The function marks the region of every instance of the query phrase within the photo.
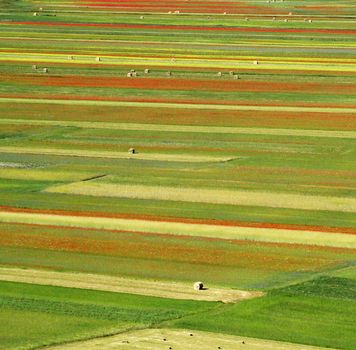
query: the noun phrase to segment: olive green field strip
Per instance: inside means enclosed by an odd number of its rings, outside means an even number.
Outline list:
[[[345,113],[356,114],[356,108],[346,107],[317,107],[285,106],[251,105],[238,105],[216,104],[175,103],[155,102],[143,102],[121,101],[95,100],[53,99],[20,98],[16,97],[8,98],[10,97],[0,97],[0,103],[22,103],[45,104],[73,105],[80,106],[101,106],[136,107],[172,108],[173,109],[204,109],[234,111],[265,111],[280,112],[331,113]]]
[[[48,350],[72,350],[83,349],[92,350],[96,349],[107,350],[117,350],[121,349],[134,350],[146,350],[150,349],[163,350],[170,348],[177,350],[187,350],[185,349],[198,350],[220,349],[229,350],[328,350],[325,348],[277,341],[246,337],[227,335],[216,333],[192,330],[186,330],[166,329],[149,329],[126,332],[121,334],[79,342],[75,342],[57,346],[47,347]]]
[[[176,235],[191,236],[232,240],[246,240],[266,242],[315,245],[335,247],[352,248],[356,248],[356,235],[340,233],[332,233],[313,231],[295,230],[268,228],[258,228],[188,223],[155,221],[134,219],[108,218],[98,217],[86,217],[48,214],[28,213],[17,213],[4,211],[0,211],[0,222],[7,223],[13,223],[43,225],[65,227],[74,227],[90,229],[95,229],[114,230],[140,233],[150,233]]]
[[[4,118],[0,120],[0,124],[14,124],[40,126],[50,126],[71,127],[75,127],[91,129],[99,129],[141,131],[143,130],[150,131],[200,133],[233,134],[267,135],[286,136],[314,137],[335,138],[343,138],[356,139],[356,131],[335,131],[321,130],[266,128],[229,127],[207,126],[173,125],[151,124],[129,123],[94,122],[76,121],[64,121],[42,120],[16,119],[8,119]]]
[[[173,63],[171,58],[145,57],[134,57],[100,56],[100,62],[96,61],[96,56],[81,55],[75,56],[75,60],[71,60],[70,63],[81,64],[102,64],[135,66],[166,67],[174,68],[175,67],[196,68],[237,69],[241,69],[268,70],[280,70],[313,71],[338,72],[345,72],[356,73],[356,60],[351,60],[346,64],[335,61],[323,62],[303,62],[302,59],[296,58],[295,61],[282,60],[278,58],[270,57],[272,61],[260,60],[258,65],[254,64],[252,56],[250,62],[246,62],[246,57],[243,59],[226,60],[220,59],[219,60],[208,58],[203,59],[183,58],[176,58]],[[0,52],[0,61],[34,62],[49,63],[68,63],[68,52],[66,55],[34,53],[20,53]]]
[[[320,210],[356,213],[356,198],[337,197],[314,195],[292,194],[263,191],[250,191],[232,190],[180,187],[136,185],[128,184],[123,185],[98,182],[76,182],[74,183],[49,187],[44,192],[80,195],[85,195],[103,197],[113,197],[158,200],[166,200],[188,202],[210,203],[219,204],[284,208],[310,210]]]
[[[280,41],[271,39],[267,40],[252,38],[248,41],[236,37],[235,43],[212,43],[200,41],[194,41],[194,45],[198,45],[207,50],[212,51],[209,47],[234,47],[239,48],[243,47],[247,49],[257,47],[262,49],[271,47],[282,48],[336,48],[340,48],[352,50],[356,49],[356,43],[350,42],[345,43],[341,42],[325,43],[321,42],[312,44],[306,41],[304,42],[296,42],[284,40],[282,45]],[[103,43],[120,45],[124,49],[132,49],[132,45],[137,44],[137,41],[133,41],[121,39],[106,39],[105,37],[94,39],[87,35],[82,35],[81,38],[58,37],[58,34],[52,32],[48,32],[44,35],[37,32],[5,32],[5,29],[0,36],[0,40],[24,40],[34,42],[40,42],[46,39],[50,39],[53,42],[62,43],[66,44],[71,42],[76,43],[87,43],[89,42],[94,44]],[[187,44],[182,41],[169,41],[166,45],[175,46],[183,46]],[[175,50],[179,56],[183,56],[184,49],[180,49],[176,48]],[[145,41],[145,45],[153,45],[159,43],[154,41]],[[197,56],[201,56],[200,50],[191,49]],[[3,47],[0,52],[4,52],[7,48]],[[288,57],[283,57],[287,60],[288,60]],[[319,60],[324,61],[321,57]]]
[[[4,179],[17,180],[25,180],[29,181],[33,180],[48,181],[81,181],[96,178],[99,176],[95,173],[84,172],[58,171],[54,171],[43,169],[37,169],[25,168],[26,170],[25,172],[24,169],[21,165],[17,168],[13,168],[4,166],[0,162],[0,178]]]
[[[259,292],[243,291],[232,289],[210,287],[199,291],[193,289],[193,284],[173,282],[156,281],[99,275],[94,274],[59,272],[30,269],[4,268],[0,267],[0,280],[4,281],[56,286],[71,288],[90,289],[95,290],[124,293],[167,298],[188,300],[211,301],[221,301],[225,303],[234,303],[240,301],[262,296],[265,293]]]
[[[36,154],[60,156],[82,157],[95,158],[124,159],[129,159],[152,160],[166,162],[196,162],[200,163],[211,162],[225,162],[234,159],[230,157],[208,156],[210,155],[203,156],[199,156],[183,154],[176,154],[172,155],[166,154],[144,154],[136,153],[132,155],[125,152],[96,151],[86,150],[76,150],[54,149],[31,148],[23,147],[0,147],[0,153],[29,154]]]

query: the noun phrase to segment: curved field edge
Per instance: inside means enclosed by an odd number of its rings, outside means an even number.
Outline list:
[[[240,301],[262,296],[263,292],[242,291],[233,289],[215,288],[208,288],[198,291],[194,290],[192,284],[184,283],[155,281],[118,277],[107,276],[92,274],[61,272],[38,270],[28,269],[6,268],[0,267],[0,281],[28,283],[42,285],[56,286],[113,292],[134,294],[164,298],[189,300],[204,301],[221,301],[225,303],[234,303]]]
[[[87,341],[61,345],[47,348],[49,350],[71,350],[78,349],[79,346],[89,350],[95,349],[99,348],[103,350],[116,349],[138,349],[136,350],[151,349],[164,350],[170,347],[177,350],[195,349],[200,350],[205,350],[208,348],[214,349],[237,350],[264,350],[268,349],[281,350],[327,350],[324,348],[288,343],[247,337],[227,335],[208,332],[184,329],[185,330],[175,329],[166,329],[149,329],[126,332],[121,334],[108,337],[89,340]]]

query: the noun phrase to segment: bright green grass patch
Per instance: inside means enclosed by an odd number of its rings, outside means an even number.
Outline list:
[[[288,296],[302,295],[305,296],[320,296],[324,297],[335,298],[348,299],[356,301],[356,281],[351,279],[336,277],[322,276],[314,280],[310,280],[300,284],[286,287],[282,289],[273,291],[271,292],[272,296],[275,293]]]
[[[124,294],[45,286],[5,282],[0,282],[0,337],[2,341],[2,346],[6,345],[6,349],[26,349],[71,340],[91,337],[119,331],[134,327],[145,327],[164,320],[177,318],[189,313],[199,312],[214,307],[217,303],[182,301]]]
[[[266,297],[253,300],[215,311],[210,312],[203,318],[194,316],[170,323],[172,326],[186,328],[204,330],[238,335],[242,335],[268,339],[276,339],[291,342],[343,349],[352,350],[356,348],[356,339],[354,335],[354,325],[356,321],[356,310],[355,293],[350,294],[353,300],[349,300],[350,292],[349,288],[344,286],[351,284],[342,279],[332,280],[319,279],[315,282],[288,288],[294,292],[287,296],[284,290],[277,290]],[[330,292],[336,282],[341,291],[335,294]],[[315,296],[305,295],[306,291],[314,290]],[[316,282],[322,288],[318,296],[317,289]],[[332,295],[332,297],[326,297],[321,295]]]
[[[78,339],[86,338],[103,335],[107,332],[124,330],[130,324],[117,324],[114,328],[112,322],[90,318],[62,315],[33,311],[11,309],[13,308],[0,308],[0,330],[1,348],[7,350],[14,349],[19,350],[32,349],[36,347]]]
[[[356,266],[352,266],[342,269],[338,270],[334,272],[329,273],[330,276],[333,276],[343,278],[351,279],[356,280]]]

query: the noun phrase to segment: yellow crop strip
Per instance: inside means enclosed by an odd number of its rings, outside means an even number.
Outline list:
[[[192,188],[161,186],[131,185],[127,184],[123,185],[117,184],[90,182],[77,182],[70,184],[55,186],[46,189],[46,192],[94,196],[101,197],[115,197],[124,198],[190,202],[209,203],[229,205],[256,206],[278,208],[286,208],[308,210],[319,210],[356,213],[356,198],[336,197],[315,195],[307,195],[261,191],[252,191],[220,189]]]
[[[262,58],[257,66],[252,63],[257,57],[244,57],[244,59],[237,57],[232,60],[228,60],[207,58],[205,59],[197,56],[197,58],[176,58],[174,62],[169,58],[143,57],[137,57],[113,56],[107,55],[101,56],[101,61],[97,62],[94,55],[80,55],[74,56],[72,60],[68,61],[67,55],[60,54],[38,53],[18,53],[0,52],[0,61],[9,60],[22,62],[27,61],[34,62],[32,61],[43,62],[81,64],[95,64],[126,65],[143,65],[171,67],[182,67],[191,68],[195,67],[223,69],[233,69],[276,70],[274,69],[283,70],[323,71],[338,72],[356,72],[356,60],[350,59],[341,60],[337,59],[310,61],[303,61],[303,59],[291,58]],[[252,61],[248,62],[249,58]]]
[[[356,248],[356,235],[348,234],[319,232],[313,231],[296,230],[265,228],[259,228],[197,224],[174,222],[166,222],[132,219],[89,217],[28,213],[18,213],[14,212],[0,211],[0,222],[7,223],[33,224],[40,225],[50,225],[62,227],[74,227],[96,229],[129,231],[147,233],[166,234],[203,237],[223,239],[230,239],[282,243],[303,244],[349,248]]]

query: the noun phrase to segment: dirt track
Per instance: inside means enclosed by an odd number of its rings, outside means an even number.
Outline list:
[[[185,283],[166,282],[125,278],[100,275],[79,273],[58,272],[27,269],[7,268],[0,268],[0,280],[7,281],[28,283],[86,289],[126,293],[167,298],[193,300],[210,301],[221,301],[227,303],[231,303],[262,296],[263,292],[255,292],[216,288],[211,288],[200,291],[193,290],[193,280],[191,284]]]
[[[100,338],[91,340],[46,348],[46,350],[76,350],[80,349],[91,350],[97,349],[104,350],[114,350],[118,349],[137,350],[165,350],[171,348],[175,350],[184,350],[188,349],[201,350],[217,349],[232,350],[317,350],[327,349],[316,347],[275,341],[235,336],[198,331],[180,330],[156,329],[149,329],[125,333],[109,337]]]

